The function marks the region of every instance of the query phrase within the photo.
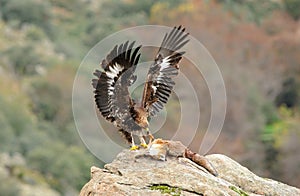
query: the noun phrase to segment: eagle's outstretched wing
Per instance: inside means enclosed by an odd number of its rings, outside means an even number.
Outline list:
[[[184,46],[189,40],[187,40],[188,33],[184,33],[185,29],[180,26],[178,27],[174,27],[170,33],[166,33],[164,37],[154,62],[151,66],[148,73],[146,82],[144,88],[142,100],[142,105],[148,112],[149,116],[153,116],[163,108],[164,104],[166,104],[168,100],[172,90],[175,83],[172,79],[172,77],[178,75],[178,71],[179,67],[178,64],[181,59],[184,52],[178,52],[178,50]]]
[[[140,45],[134,49],[134,42],[130,43],[130,45],[128,41],[118,46],[117,44],[102,62],[101,65],[103,71],[96,70],[94,74],[97,78],[92,80],[92,84],[95,89],[94,93],[95,95],[95,101],[98,108],[103,117],[107,120],[113,122],[117,126],[127,131],[134,130],[139,128],[134,121],[131,116],[131,111],[134,106],[133,100],[131,99],[128,87],[136,81],[136,75],[133,75],[140,57],[140,53],[137,53],[141,47]]]

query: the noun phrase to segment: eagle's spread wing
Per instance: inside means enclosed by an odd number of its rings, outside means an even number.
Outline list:
[[[133,75],[140,57],[140,53],[137,53],[141,47],[140,45],[134,49],[133,47],[135,42],[132,42],[130,45],[128,41],[118,46],[117,44],[102,62],[101,65],[103,71],[96,70],[94,74],[97,78],[92,80],[92,84],[95,89],[95,101],[98,108],[103,117],[107,120],[112,122],[119,127],[125,129],[126,131],[135,130],[139,128],[132,118],[131,115],[134,105],[133,100],[131,99],[128,87],[136,81],[136,75]]]
[[[178,52],[178,50],[186,44],[190,40],[187,40],[188,33],[184,33],[185,29],[180,26],[178,27],[174,27],[170,33],[166,33],[164,37],[154,62],[151,66],[148,73],[146,82],[144,88],[142,100],[142,106],[149,112],[149,116],[153,116],[163,108],[164,104],[166,104],[168,100],[172,90],[175,83],[172,79],[172,77],[178,75],[178,71],[179,67],[178,64],[181,59],[184,52]]]

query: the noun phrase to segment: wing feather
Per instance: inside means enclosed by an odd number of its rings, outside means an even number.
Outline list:
[[[130,96],[128,88],[136,79],[136,75],[133,75],[140,57],[139,48],[140,50],[141,46],[134,48],[135,41],[130,43],[127,40],[127,42],[115,46],[112,50],[101,63],[103,71],[95,70],[94,75],[97,77],[91,81],[94,88],[94,96],[97,107],[102,115],[105,119],[112,122],[119,127],[127,131],[138,129],[138,128],[131,115],[131,111],[134,105],[134,103]]]
[[[143,96],[142,101],[142,107],[146,108],[150,116],[155,116],[163,107],[167,102],[169,98],[175,83],[173,80],[173,77],[178,75],[178,71],[179,67],[178,64],[181,59],[184,52],[177,52],[189,41],[187,38],[189,33],[185,33],[185,28],[180,27],[175,27],[168,33],[166,33],[164,37],[156,57],[154,62],[151,66],[148,73],[146,82],[144,86]]]

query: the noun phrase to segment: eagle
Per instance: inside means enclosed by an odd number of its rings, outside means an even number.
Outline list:
[[[141,54],[139,51],[143,45],[135,46],[135,41],[131,42],[127,41],[119,45],[116,45],[100,64],[101,71],[96,69],[94,73],[95,78],[91,81],[94,89],[94,97],[96,105],[101,115],[108,121],[112,123],[118,128],[120,132],[131,146],[131,150],[135,150],[140,147],[135,145],[134,136],[139,137],[140,142],[140,146],[147,148],[146,137],[149,137],[149,144],[154,138],[149,130],[149,119],[155,116],[162,109],[168,100],[175,84],[172,78],[178,75],[179,63],[185,51],[178,51],[190,40],[186,38],[190,34],[185,32],[185,28],[181,26],[174,27],[171,31],[165,34],[154,61],[150,66],[144,85],[141,101],[137,102],[132,98],[128,88],[136,81],[137,77],[135,73]]]

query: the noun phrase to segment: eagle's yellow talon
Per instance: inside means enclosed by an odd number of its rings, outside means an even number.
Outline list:
[[[145,143],[143,143],[139,145],[143,146],[141,147],[148,148],[148,145]]]
[[[139,148],[139,146],[135,145],[134,145],[129,149],[133,151],[134,150],[138,150]]]

